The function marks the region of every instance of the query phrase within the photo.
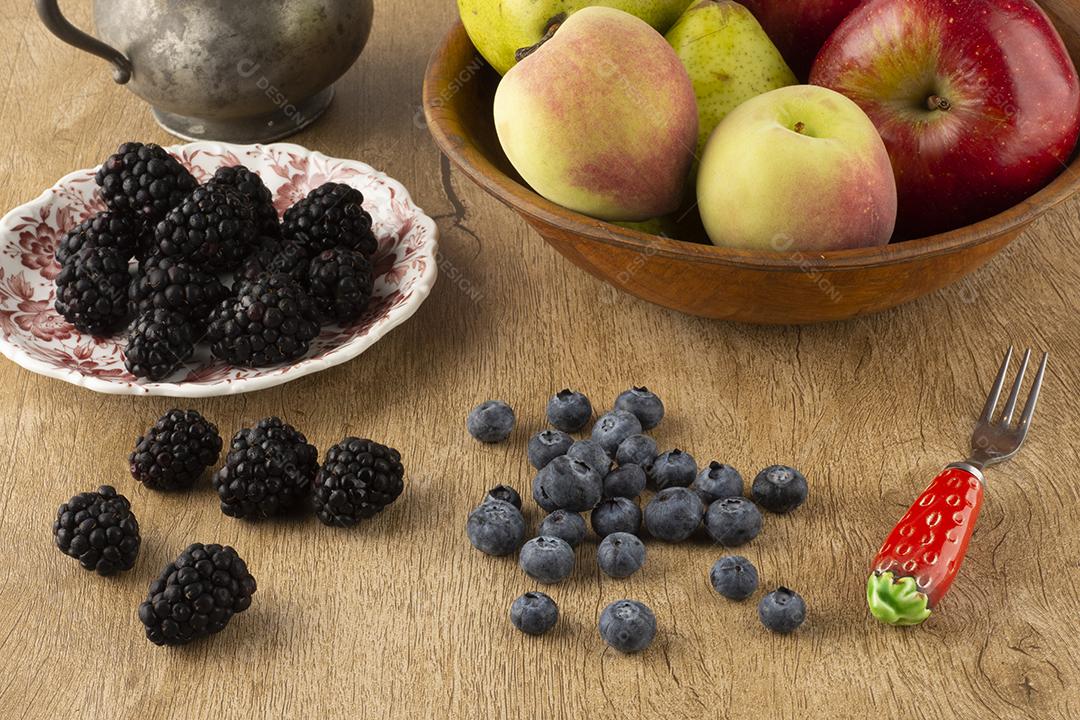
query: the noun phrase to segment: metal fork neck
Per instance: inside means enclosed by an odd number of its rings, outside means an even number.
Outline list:
[[[984,465],[976,460],[970,459],[966,461],[953,463],[947,466],[947,469],[952,468],[963,470],[975,476],[982,485],[986,488],[986,481],[983,471]]]

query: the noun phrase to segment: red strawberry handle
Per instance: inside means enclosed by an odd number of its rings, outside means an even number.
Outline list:
[[[949,466],[933,480],[911,506],[892,531],[877,554],[867,585],[867,600],[872,614],[880,620],[893,625],[914,625],[922,622],[947,592],[958,572],[965,555],[983,499],[983,477],[978,469],[964,462]]]

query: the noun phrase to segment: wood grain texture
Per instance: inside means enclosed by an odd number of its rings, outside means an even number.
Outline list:
[[[281,414],[323,448],[347,433],[372,436],[400,447],[410,474],[406,493],[393,509],[352,533],[326,528],[312,520],[252,525],[221,516],[207,482],[190,495],[157,495],[141,488],[127,475],[126,457],[135,437],[173,402],[97,395],[0,364],[0,718],[413,718],[832,717],[959,718],[1074,718],[1080,715],[1080,652],[1077,648],[1080,539],[1076,397],[1080,396],[1080,259],[1080,200],[1073,200],[1041,221],[982,270],[948,289],[886,314],[826,326],[762,328],[692,319],[622,295],[571,266],[508,210],[450,170],[420,122],[420,80],[429,51],[456,16],[452,3],[380,1],[371,43],[324,119],[296,139],[315,150],[364,160],[402,180],[442,228],[442,279],[415,318],[353,362],[285,386],[245,396],[191,402],[227,434],[268,414]],[[811,608],[807,625],[792,637],[770,636],[757,622],[753,603],[722,602],[707,585],[707,570],[722,551],[706,542],[650,547],[644,572],[622,582],[599,576],[592,542],[583,548],[573,578],[549,590],[563,610],[556,632],[540,640],[521,636],[505,619],[511,599],[532,587],[510,559],[485,558],[470,548],[463,531],[467,511],[496,482],[529,488],[524,440],[541,426],[545,397],[567,384],[584,390],[604,407],[630,383],[648,383],[668,401],[669,417],[656,433],[661,445],[732,463],[748,475],[773,461],[795,464],[810,476],[811,500],[791,517],[768,516],[763,534],[742,551],[758,565],[765,586],[783,583],[800,590]],[[1007,343],[1047,348],[1054,356],[1030,442],[1015,460],[995,471],[965,569],[937,614],[921,628],[898,632],[869,619],[862,596],[865,573],[879,542],[925,482],[962,452],[990,378]],[[138,101],[109,81],[106,67],[56,42],[38,24],[27,2],[0,4],[0,207],[22,203],[73,168],[90,166],[127,138],[170,143]],[[191,541],[231,543],[244,555],[260,582],[252,608],[210,640],[170,651],[147,643],[134,612],[154,574]],[[57,505],[71,495],[109,481],[131,497],[145,540],[137,567],[117,579],[93,577],[54,549],[48,529]],[[644,655],[626,658],[604,648],[594,628],[603,605],[624,596],[653,606],[662,632]],[[466,436],[463,416],[475,402],[501,397],[519,409],[520,424],[509,444],[483,447]],[[74,21],[88,24],[87,3],[68,3]]]

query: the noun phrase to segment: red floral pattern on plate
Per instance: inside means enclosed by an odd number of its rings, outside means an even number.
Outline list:
[[[351,184],[363,193],[380,245],[375,262],[375,293],[370,307],[361,318],[347,327],[327,326],[304,358],[289,365],[261,369],[234,368],[212,358],[204,348],[168,384],[137,381],[123,368],[122,337],[94,337],[79,332],[54,311],[54,280],[59,270],[53,255],[59,239],[70,228],[105,208],[95,192],[94,169],[80,170],[67,176],[32,202],[12,210],[0,222],[0,351],[27,369],[102,392],[120,394],[148,394],[195,397],[244,392],[274,386],[353,359],[414,313],[429,293],[437,274],[437,229],[435,223],[416,206],[403,185],[361,162],[328,157],[289,143],[243,146],[205,141],[169,148],[202,182],[221,166],[243,164],[258,173],[273,193],[278,214],[317,186],[330,181]]]

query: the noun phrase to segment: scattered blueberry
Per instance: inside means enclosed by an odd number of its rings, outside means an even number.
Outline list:
[[[594,531],[598,537],[603,538],[613,533],[622,533],[637,534],[640,530],[642,513],[635,501],[624,497],[614,497],[600,502],[591,512],[591,523]]]
[[[620,444],[615,454],[615,458],[619,465],[633,464],[643,467],[651,466],[657,457],[657,446],[655,440],[647,435],[636,434],[628,437]]]
[[[639,496],[646,487],[646,474],[640,466],[633,464],[624,464],[608,473],[603,482],[603,493],[605,497],[618,497],[635,498]]]
[[[509,503],[519,510],[522,508],[522,501],[519,493],[513,488],[506,485],[500,484],[489,490],[485,500],[500,500]]]
[[[802,597],[797,593],[782,586],[776,590],[764,596],[758,606],[758,614],[763,625],[770,630],[780,633],[790,633],[799,627],[805,620],[806,606]]]
[[[657,490],[661,490],[671,487],[689,487],[695,480],[698,470],[695,460],[690,454],[678,449],[673,449],[657,456],[649,472],[649,476]]]
[[[511,554],[520,547],[525,535],[525,523],[521,512],[511,504],[500,500],[489,500],[472,511],[467,520],[467,534],[474,547],[487,554],[498,556]]]
[[[641,540],[635,535],[623,532],[616,532],[606,536],[599,545],[597,553],[597,561],[601,570],[610,577],[619,578],[627,578],[643,566],[646,556],[646,549]]]
[[[728,497],[715,501],[709,505],[704,521],[707,532],[715,541],[727,547],[733,547],[745,544],[757,536],[762,528],[762,515],[756,506],[744,497]]]
[[[557,509],[546,516],[540,525],[538,533],[541,536],[549,536],[561,538],[572,547],[577,547],[585,538],[587,531],[586,522],[580,514],[561,509]]]
[[[603,448],[595,441],[586,439],[575,442],[566,453],[568,457],[583,462],[603,477],[608,473],[611,465],[611,459]]]
[[[623,441],[632,435],[640,434],[642,430],[641,422],[632,413],[619,410],[615,410],[605,414],[599,418],[592,428],[591,438],[601,446],[609,456],[613,457],[616,453],[619,446]]]
[[[744,557],[736,555],[723,556],[715,562],[710,573],[710,582],[717,593],[729,599],[736,600],[743,600],[753,594],[758,585],[758,574],[756,569],[750,561]]]
[[[497,443],[505,441],[509,436],[514,426],[515,416],[512,408],[504,402],[489,400],[475,407],[469,414],[467,418],[467,430],[477,440],[487,443]]]
[[[615,409],[630,412],[636,416],[645,430],[651,429],[659,425],[664,416],[664,406],[660,398],[645,387],[634,387],[619,395],[615,403]]]
[[[599,632],[604,641],[613,648],[624,653],[632,653],[642,651],[650,645],[655,636],[657,627],[654,614],[646,605],[637,601],[624,599],[613,602],[602,611],[599,621]]]
[[[565,455],[574,441],[568,434],[559,430],[547,429],[538,433],[529,440],[528,447],[528,459],[531,465],[538,470],[546,466],[549,462],[557,457]]]
[[[588,422],[592,415],[592,406],[587,397],[581,393],[565,389],[555,394],[549,401],[547,407],[547,417],[550,424],[554,427],[565,432],[572,433],[581,430]]]
[[[753,481],[751,495],[755,502],[767,510],[776,513],[787,513],[797,508],[807,499],[808,487],[805,477],[799,471],[787,466],[774,465],[761,470]]]
[[[602,476],[585,464],[568,456],[557,457],[536,474],[533,484],[533,497],[543,509],[549,512],[559,509],[564,509],[576,512],[591,510],[602,498],[603,483]]]
[[[524,543],[519,556],[519,565],[526,574],[538,582],[548,584],[557,583],[570,575],[574,565],[574,551],[566,541],[558,537],[541,536]]]
[[[719,499],[727,497],[741,496],[744,488],[744,481],[739,472],[731,466],[714,461],[700,472],[690,487],[697,492],[703,501],[707,505]]]
[[[671,487],[658,492],[644,509],[644,523],[646,528],[653,537],[668,542],[679,542],[690,537],[700,524],[704,513],[704,506],[698,495],[684,487]]]
[[[558,618],[558,608],[555,602],[546,594],[538,591],[524,593],[515,600],[510,609],[510,618],[513,625],[519,630],[530,635],[543,635],[555,625]]]

